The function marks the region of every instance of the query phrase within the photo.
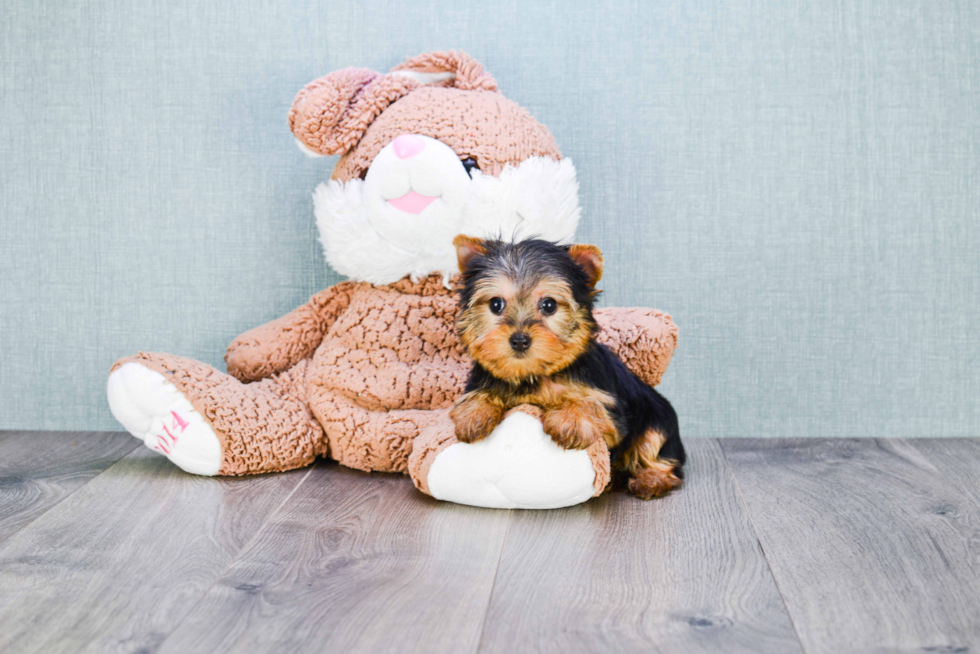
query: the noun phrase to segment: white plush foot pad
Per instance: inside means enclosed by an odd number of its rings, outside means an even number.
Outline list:
[[[165,455],[177,466],[189,473],[211,476],[217,473],[221,464],[221,452],[219,440],[211,428],[179,390],[162,375],[136,362],[127,362],[109,375],[107,391],[109,404],[113,416],[134,436],[142,440],[146,446]]]
[[[549,509],[570,506],[584,502],[594,495],[595,472],[590,456],[583,450],[565,450],[555,444],[543,430],[540,421],[524,413],[514,413],[508,417],[485,439],[472,444],[454,443],[438,454],[430,467],[427,480],[429,490],[433,497],[462,504],[491,508]]]

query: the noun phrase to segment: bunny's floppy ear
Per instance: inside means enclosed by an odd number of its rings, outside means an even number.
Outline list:
[[[289,114],[290,129],[302,145],[314,154],[326,155],[341,154],[353,148],[373,121],[391,104],[415,89],[427,85],[436,85],[464,90],[497,91],[497,84],[493,77],[484,71],[483,66],[462,52],[449,51],[428,53],[409,59],[386,75],[364,68],[349,68],[331,73],[310,83],[296,96]]]
[[[498,91],[497,82],[490,74],[486,72],[481,64],[462,51],[448,51],[427,53],[411,58],[392,69],[392,74],[409,76],[425,84],[446,81],[448,86],[462,90]]]
[[[323,155],[341,154],[356,145],[366,129],[379,114],[392,103],[424,83],[406,76],[384,75],[368,69],[348,68],[331,73],[312,82],[302,89],[296,97],[289,113],[289,126],[295,137],[307,148],[315,153]]]

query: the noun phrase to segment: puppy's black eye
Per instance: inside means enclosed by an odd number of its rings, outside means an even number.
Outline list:
[[[475,159],[471,157],[467,157],[461,161],[464,168],[469,177],[472,178],[472,172],[475,168],[475,170],[480,170],[480,169]]]
[[[553,315],[556,311],[558,307],[557,302],[553,298],[547,297],[542,299],[539,306],[542,313],[547,316]]]
[[[506,304],[503,298],[497,297],[493,297],[489,303],[489,307],[491,312],[496,315],[500,315],[503,311]]]

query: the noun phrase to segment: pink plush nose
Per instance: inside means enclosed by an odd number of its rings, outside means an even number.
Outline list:
[[[396,156],[401,159],[405,159],[413,157],[423,150],[425,146],[425,142],[421,137],[411,134],[403,134],[394,139],[393,145]]]

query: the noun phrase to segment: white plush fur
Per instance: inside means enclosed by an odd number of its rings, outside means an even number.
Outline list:
[[[307,145],[300,140],[293,138],[296,144],[302,153],[308,157],[312,159],[319,158],[323,158],[323,155],[310,149]]]
[[[438,499],[474,506],[509,509],[544,509],[565,507],[581,503],[593,496],[595,475],[590,456],[583,450],[563,450],[545,434],[539,421],[523,413],[515,413],[507,418],[485,439],[472,444],[455,443],[439,453],[430,467],[427,482],[432,496]]]
[[[456,155],[447,145],[425,136],[426,147],[419,155],[399,160],[390,143],[376,156],[364,180],[352,180],[345,183],[334,180],[319,185],[314,194],[315,215],[326,259],[331,268],[353,280],[381,284],[392,283],[409,274],[414,280],[438,271],[446,279],[459,271],[452,238],[459,233],[482,237],[499,235],[509,239],[535,236],[563,243],[572,241],[580,215],[575,167],[568,158],[557,162],[547,158],[530,158],[515,168],[508,166],[498,178],[475,171],[470,180]],[[418,215],[404,213],[386,203],[410,191],[439,198]]]
[[[209,476],[217,474],[221,464],[221,451],[218,438],[208,424],[178,389],[159,373],[135,362],[128,362],[111,373],[108,380],[107,392],[111,413],[132,435],[142,440],[147,447],[165,455],[177,466],[189,473]]]
[[[403,70],[391,72],[392,75],[410,78],[415,80],[424,85],[455,79],[455,74],[451,72],[442,72],[432,73]]]

